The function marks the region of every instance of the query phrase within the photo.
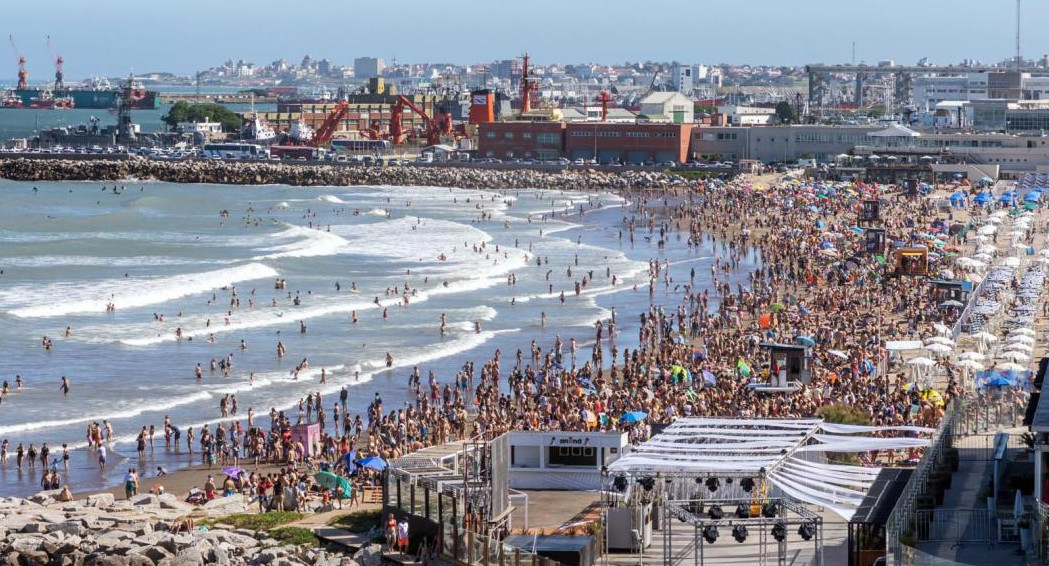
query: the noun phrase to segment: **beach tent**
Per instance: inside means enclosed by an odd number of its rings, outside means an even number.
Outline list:
[[[986,192],[981,192],[974,197],[973,201],[975,204],[982,205],[989,203],[991,199],[991,195]]]
[[[366,458],[362,459],[357,462],[361,467],[374,469],[380,471],[386,468],[386,464],[384,460],[377,456],[373,456]]]
[[[345,478],[329,471],[321,471],[314,475],[314,478],[320,486],[321,485],[331,490],[334,495],[338,487],[342,487],[343,493],[343,497],[350,498],[352,491],[352,484]]]

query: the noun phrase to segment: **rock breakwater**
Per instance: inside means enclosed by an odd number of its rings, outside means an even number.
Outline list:
[[[525,188],[591,190],[651,189],[675,186],[685,186],[695,183],[673,174],[629,170],[610,172],[585,169],[545,170],[533,169],[499,169],[427,166],[366,167],[362,166],[190,160],[186,161],[160,161],[143,159],[111,160],[34,159],[0,159],[0,178],[23,181],[118,181],[131,179],[164,181],[177,183],[248,184],[283,184],[299,186],[337,186],[370,185],[426,186],[497,189]]]

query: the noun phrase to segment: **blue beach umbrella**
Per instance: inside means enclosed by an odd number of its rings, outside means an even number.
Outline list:
[[[1010,380],[1002,376],[999,376],[989,381],[986,385],[989,386],[1000,387],[1011,386],[1014,384]]]
[[[384,460],[377,456],[372,456],[358,461],[358,463],[361,467],[374,469],[380,471],[386,468],[386,464]]]
[[[808,347],[815,347],[816,343],[812,337],[808,336],[800,336],[795,339],[799,344],[804,345]]]
[[[621,417],[620,417],[619,421],[625,423],[635,423],[640,421],[647,417],[647,413],[640,411],[631,411],[626,413]]]

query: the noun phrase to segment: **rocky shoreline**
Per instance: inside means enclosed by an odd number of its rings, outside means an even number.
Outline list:
[[[209,564],[228,566],[378,566],[381,560],[378,547],[365,547],[352,556],[324,550],[283,544],[265,533],[217,524],[204,529],[198,528],[174,532],[173,525],[192,516],[198,525],[206,519],[247,511],[247,501],[240,495],[216,499],[200,507],[185,503],[172,495],[145,495],[118,501],[109,493],[98,494],[81,501],[59,503],[53,498],[58,492],[45,492],[26,499],[16,498],[0,498],[0,566],[202,566]]]
[[[164,181],[177,183],[246,184],[284,184],[298,186],[340,186],[365,185],[428,186],[490,189],[533,188],[548,189],[599,190],[647,189],[688,186],[696,183],[673,174],[629,170],[608,172],[585,169],[546,170],[530,169],[494,169],[426,166],[372,167],[336,165],[270,163],[266,162],[193,160],[185,161],[160,161],[143,159],[111,160],[38,159],[0,159],[0,178],[23,181],[118,181],[131,179]]]

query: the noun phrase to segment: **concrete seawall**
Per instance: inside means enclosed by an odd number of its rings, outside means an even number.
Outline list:
[[[587,190],[643,189],[676,186],[681,187],[696,184],[678,176],[664,173],[628,170],[612,172],[583,169],[546,170],[530,169],[489,169],[461,167],[368,167],[339,164],[307,164],[194,160],[176,161],[158,161],[139,158],[81,159],[18,158],[0,158],[0,178],[24,181],[48,181],[81,180],[114,181],[131,179],[152,180],[180,183],[247,184],[284,184],[302,186],[400,185],[405,186],[432,186],[492,189],[527,188]]]

